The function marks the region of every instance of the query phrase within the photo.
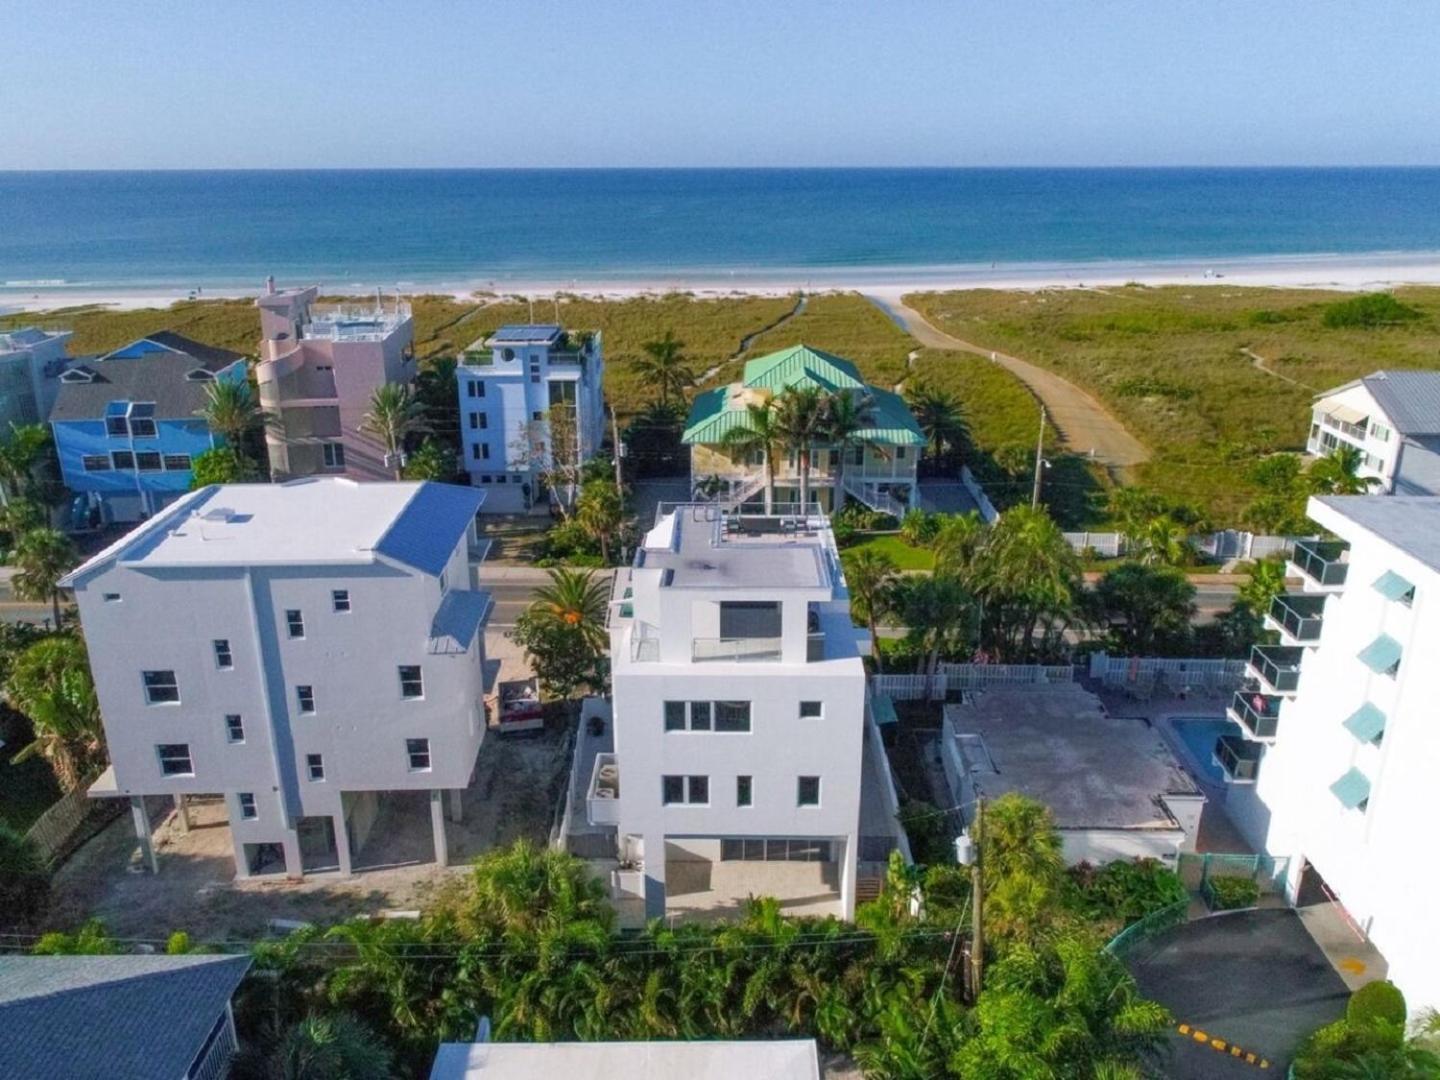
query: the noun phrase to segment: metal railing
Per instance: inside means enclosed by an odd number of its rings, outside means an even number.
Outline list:
[[[782,638],[777,637],[741,638],[695,638],[692,642],[692,661],[699,662],[725,661],[730,662],[774,662],[782,659]]]
[[[1306,541],[1297,541],[1290,561],[1304,574],[1317,584],[1324,586],[1338,586],[1344,584],[1348,571],[1348,562],[1344,561],[1349,549],[1348,543],[1334,541]]]
[[[1281,706],[1283,699],[1261,693],[1257,688],[1238,691],[1233,695],[1230,708],[1237,721],[1249,729],[1256,738],[1273,738],[1276,734]]]
[[[1105,946],[1104,951],[1123,961],[1133,954],[1135,950],[1165,931],[1185,923],[1188,918],[1189,901],[1188,897],[1151,913],[1123,929]]]
[[[1363,441],[1367,436],[1368,430],[1367,423],[1355,424],[1343,421],[1330,414],[1322,414],[1322,421],[1324,425],[1355,439]]]
[[[1299,647],[1275,646],[1253,646],[1249,665],[1257,672],[1263,682],[1277,692],[1293,692],[1297,689],[1300,675],[1300,662],[1304,651]]]
[[[658,662],[660,658],[660,642],[658,638],[649,638],[639,637],[632,640],[631,659],[636,662]]]
[[[1252,781],[1256,779],[1260,759],[1264,751],[1257,745],[1237,737],[1221,735],[1217,740],[1213,752],[1229,779],[1233,781]]]
[[[1321,635],[1322,619],[1325,597],[1312,595],[1279,595],[1274,598],[1269,616],[1293,639],[1306,642],[1318,641]]]

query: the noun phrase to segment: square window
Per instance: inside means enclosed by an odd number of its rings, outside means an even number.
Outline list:
[[[286,619],[288,636],[293,639],[301,639],[305,637],[303,614],[300,610],[291,609],[286,611]]]
[[[156,437],[157,433],[155,421],[149,418],[132,417],[129,422],[131,437],[139,439],[152,439]]]
[[[428,738],[406,739],[406,748],[409,761],[409,767],[411,771],[428,771],[431,767],[430,749]]]
[[[707,701],[691,701],[690,706],[690,730],[695,731],[710,731],[712,726],[712,714],[711,703]]]
[[[751,731],[750,702],[746,701],[715,701],[715,717],[714,730],[718,732],[747,732]]]
[[[345,449],[343,443],[322,443],[323,463],[325,468],[344,468],[346,463],[345,458]]]
[[[676,775],[667,775],[662,777],[662,803],[666,805],[678,804],[684,802],[685,777]]]
[[[686,729],[686,703],[677,701],[665,701],[664,706],[664,731],[682,731]]]
[[[129,451],[112,451],[111,456],[114,469],[119,470],[133,470],[135,467],[135,457],[133,453]]]
[[[145,472],[161,471],[163,467],[162,457],[160,453],[152,451],[142,451],[135,455],[138,471]]]
[[[308,754],[306,757],[308,777],[312,781],[323,781],[325,778],[325,773],[323,759],[323,755],[318,754]]]
[[[316,710],[313,688],[311,685],[297,685],[296,690],[298,707],[300,714],[313,714]]]
[[[125,416],[106,416],[106,432],[108,437],[123,438],[129,436],[129,425]]]
[[[799,776],[797,784],[797,805],[801,807],[818,806],[820,802],[820,778],[816,776]]]
[[[709,800],[708,781],[708,776],[693,776],[688,776],[687,795],[687,802],[691,804],[708,804]]]
[[[332,602],[333,610],[338,613],[343,613],[351,611],[351,602],[348,590],[332,590]]]
[[[232,650],[228,639],[214,639],[213,644],[216,666],[221,669],[230,669],[234,666]]]
[[[801,701],[799,708],[799,716],[802,718],[815,718],[823,716],[823,703],[820,701]]]
[[[187,471],[191,469],[191,459],[189,454],[166,454],[164,457],[164,467],[166,471]]]
[[[85,471],[90,472],[99,472],[110,471],[112,467],[110,456],[102,454],[96,455],[83,455],[82,464]]]
[[[401,665],[398,669],[402,699],[416,699],[423,698],[423,682],[421,669],[420,665]]]
[[[245,739],[243,720],[241,714],[226,714],[225,719],[227,741],[231,743],[243,743]]]
[[[176,776],[193,775],[194,771],[188,744],[161,744],[156,747],[162,775],[167,776]]]
[[[258,816],[255,794],[241,791],[237,796],[242,820],[255,820]]]
[[[176,677],[173,670],[143,671],[143,682],[147,703],[152,704],[178,703],[180,699]]]
[[[753,789],[752,777],[748,775],[744,775],[736,777],[736,806],[741,807],[748,807],[752,805]]]

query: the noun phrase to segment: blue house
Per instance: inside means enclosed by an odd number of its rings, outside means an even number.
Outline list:
[[[190,488],[192,457],[224,442],[198,414],[207,401],[207,387],[217,381],[243,381],[248,377],[244,355],[208,346],[167,331],[156,333],[99,357],[74,359],[59,378],[59,390],[49,416],[64,483],[74,495],[70,524],[75,528],[146,519]]]

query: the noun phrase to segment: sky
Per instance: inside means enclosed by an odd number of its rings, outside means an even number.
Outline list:
[[[4,0],[0,40],[0,169],[404,167],[675,166],[1440,164],[1440,5],[1389,0],[767,0],[308,0],[195,3],[190,0]]]

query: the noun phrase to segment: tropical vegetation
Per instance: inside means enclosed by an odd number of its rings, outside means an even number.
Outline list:
[[[406,383],[387,383],[377,387],[372,394],[368,409],[361,421],[360,430],[376,439],[384,448],[387,466],[392,468],[396,480],[403,479],[407,444],[412,437],[428,430],[423,404],[415,397],[413,389]]]
[[[1363,985],[1351,995],[1343,1018],[1314,1031],[1301,1045],[1293,1062],[1291,1075],[1297,1080],[1430,1080],[1440,1075],[1440,1018],[1433,1010],[1423,1015],[1411,1030],[1407,1030],[1407,1005],[1403,994],[1391,983],[1381,980]]]
[[[28,718],[33,729],[33,740],[12,759],[18,763],[38,754],[50,763],[63,792],[74,791],[104,760],[104,738],[98,703],[84,644],[76,635],[66,633],[47,636],[26,647],[14,660],[4,684],[5,701]]]
[[[549,581],[535,590],[535,599],[519,617],[509,636],[526,651],[543,691],[552,698],[567,699],[579,688],[599,690],[606,684],[608,637],[606,628],[609,591],[608,580],[595,578],[593,571],[559,568],[548,570]]]

